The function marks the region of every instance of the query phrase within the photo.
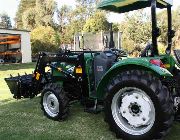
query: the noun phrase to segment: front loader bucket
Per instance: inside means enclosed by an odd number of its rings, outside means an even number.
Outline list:
[[[32,74],[26,75],[28,74],[20,76],[12,77],[12,76],[8,78],[5,78],[5,80],[11,92],[14,96],[12,96],[16,99],[21,99],[22,97],[27,98],[31,97],[32,93]]]

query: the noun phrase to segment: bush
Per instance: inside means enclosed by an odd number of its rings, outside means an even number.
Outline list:
[[[159,55],[163,55],[166,54],[166,50],[167,46],[164,46],[163,43],[158,43],[158,51]]]
[[[32,53],[35,54],[41,51],[52,52],[54,52],[58,50],[59,46],[60,37],[59,36],[52,27],[46,26],[48,27],[42,26],[40,26],[36,28],[31,32],[31,39]]]

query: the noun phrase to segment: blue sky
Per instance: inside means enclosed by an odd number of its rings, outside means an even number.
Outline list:
[[[5,12],[11,17],[12,21],[13,25],[14,23],[13,19],[15,16],[16,12],[19,2],[19,0],[0,0],[0,13]],[[117,22],[121,20],[122,20],[123,16],[122,18],[122,15],[118,14],[111,14],[108,16],[108,20],[112,22]],[[75,0],[55,0],[59,3],[58,4],[59,7],[64,4],[71,5],[71,6],[75,5]],[[174,5],[173,8],[178,8],[176,7],[180,6],[180,0],[175,0],[173,1]]]

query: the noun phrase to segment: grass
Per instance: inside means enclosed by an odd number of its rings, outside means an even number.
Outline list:
[[[116,139],[114,133],[110,132],[108,128],[108,125],[104,122],[103,117],[104,114],[102,113],[96,115],[83,112],[83,108],[78,103],[72,106],[71,106],[69,119],[63,122],[58,122],[47,119],[43,114],[40,108],[39,100],[40,102],[40,96],[33,99],[29,99],[17,100],[13,99],[11,94],[4,80],[5,77],[9,77],[9,74],[16,75],[18,73],[23,74],[24,72],[28,73],[32,72],[35,66],[34,62],[29,64],[18,64],[4,65],[0,65],[0,140],[112,140]],[[173,127],[166,140],[180,140],[180,123],[174,123]]]

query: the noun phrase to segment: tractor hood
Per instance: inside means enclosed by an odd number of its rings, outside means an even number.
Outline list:
[[[143,8],[150,7],[151,5],[151,0],[101,0],[98,5],[97,7],[100,9],[106,10],[114,12],[122,13],[131,11],[136,10]],[[168,6],[166,5],[171,5],[173,4],[173,0],[157,0],[157,7],[160,8],[165,8]]]

